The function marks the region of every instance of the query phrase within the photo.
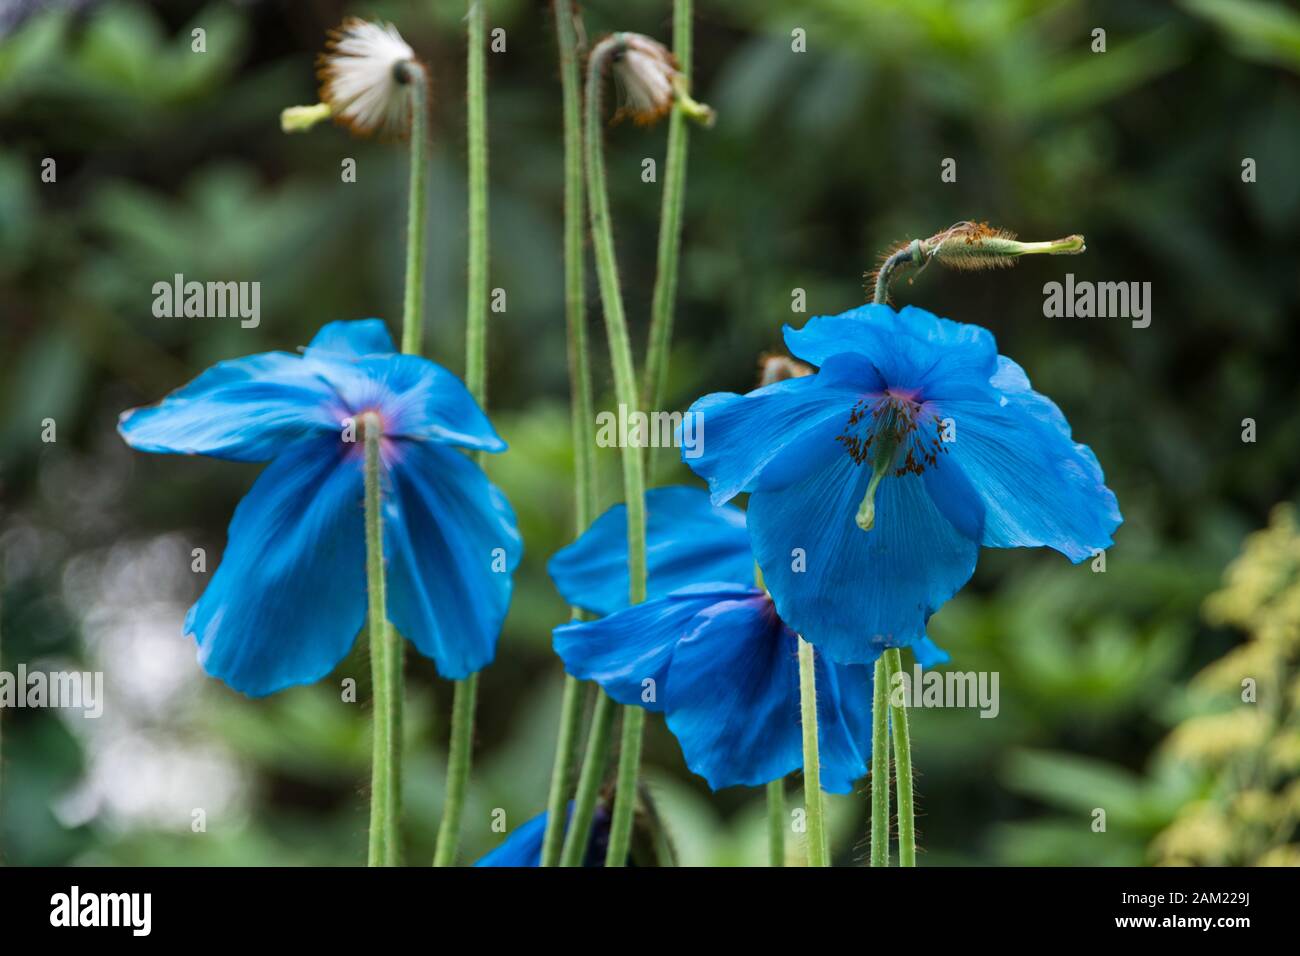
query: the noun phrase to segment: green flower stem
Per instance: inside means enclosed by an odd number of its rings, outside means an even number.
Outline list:
[[[882,655],[875,663],[873,686],[871,780],[871,825],[870,862],[873,867],[888,866],[890,857],[889,838],[889,744],[888,721],[889,667],[886,656]],[[904,263],[921,263],[926,255],[922,243],[915,239],[910,245],[891,254],[878,270],[873,300],[876,305],[887,302],[889,285],[895,270]],[[910,768],[910,754],[906,760]]]
[[[486,0],[468,0],[467,33],[468,248],[466,354],[465,384],[481,408],[486,406],[486,324],[488,293],[487,150],[486,108]],[[455,684],[444,810],[434,854],[434,866],[450,866],[455,862],[460,836],[460,824],[470,775],[478,674],[473,674]]]
[[[486,404],[486,325],[488,301],[488,210],[486,92],[486,0],[468,0],[467,133],[468,245],[466,364],[465,384],[481,406]]]
[[[598,795],[607,764],[616,709],[616,703],[601,691],[596,698],[584,759],[574,799],[574,807],[568,830],[565,836],[560,862],[562,867],[578,867],[584,862]]]
[[[586,317],[581,87],[576,34],[578,11],[570,8],[569,0],[556,0],[555,5],[560,54],[563,101],[565,190],[564,195],[564,278],[572,427],[575,458],[575,524],[580,535],[595,517],[595,473],[594,407]]]
[[[769,847],[769,865],[775,867],[783,867],[785,863],[785,812],[784,779],[777,779],[768,783],[766,788]],[[765,582],[761,568],[756,561],[754,565],[755,583],[758,588],[765,589]]]
[[[769,846],[769,865],[773,867],[783,867],[785,860],[785,814],[784,779],[778,779],[768,783],[766,788],[767,802],[767,815]]]
[[[626,865],[628,849],[630,845],[637,798],[637,779],[639,772],[645,717],[645,709],[637,706],[625,706],[622,710],[622,723],[614,805],[611,824],[611,836],[605,863],[606,867],[621,867]]]
[[[565,675],[556,745],[547,803],[548,813],[542,846],[541,867],[553,867],[559,863],[567,815],[567,805],[572,788],[583,709],[584,685],[571,675]]]
[[[682,103],[678,101],[670,113],[657,256],[657,272],[654,286],[643,388],[643,405],[646,410],[659,409],[665,391],[680,257],[682,212],[684,204],[689,128]],[[682,75],[682,90],[689,91],[692,49],[692,0],[676,0],[674,7],[673,52]]]
[[[617,401],[632,410],[638,406],[638,390],[618,275],[606,184],[601,123],[603,74],[611,59],[624,48],[621,34],[615,34],[597,43],[589,58],[586,84],[585,145],[588,201],[592,237]],[[625,706],[616,792],[606,866],[622,866],[626,862],[637,795],[636,786],[640,756],[640,736],[645,714],[639,707]],[[621,455],[628,530],[629,604],[641,603],[646,597],[645,517],[644,498],[644,458],[639,448],[624,448]]]
[[[447,774],[447,787],[443,815],[438,832],[433,863],[436,868],[454,865],[459,842],[460,824],[463,811],[471,765],[473,728],[479,675],[475,673],[455,683]]]
[[[387,642],[385,661],[388,668],[391,691],[389,706],[391,729],[391,753],[393,786],[390,795],[390,810],[395,844],[398,848],[398,854],[393,860],[394,865],[400,865],[400,830],[402,785],[403,718],[404,710],[404,663],[405,641],[389,621],[384,631]]]
[[[922,245],[919,240],[914,240],[912,244],[906,248],[895,251],[886,259],[877,272],[873,295],[873,304],[884,304],[888,302],[888,290],[894,274],[902,265],[911,263],[920,260],[924,254]]]
[[[889,675],[886,660],[883,655],[875,663],[872,717],[871,805],[871,831],[870,862],[873,867],[889,866],[889,790],[888,785],[889,763],[888,712],[888,695]]]
[[[901,705],[890,705],[894,745],[898,822],[899,866],[916,866],[916,847],[914,817],[913,788],[907,708],[905,699]],[[892,687],[895,675],[901,673],[901,653],[896,647],[885,651],[884,657],[889,675],[890,688]]]
[[[425,245],[427,210],[427,117],[428,109],[427,76],[424,68],[418,64],[407,64],[406,75],[412,101],[412,123],[410,131],[410,157],[407,246],[402,339],[402,351],[407,354],[420,354],[422,345]]]
[[[403,304],[402,351],[406,354],[420,354],[422,345],[425,245],[427,213],[427,73],[419,63],[404,64],[403,75],[411,96],[410,160],[408,202],[407,252]],[[400,818],[402,727],[404,699],[404,663],[405,641],[390,624],[384,630],[384,658],[388,672],[390,727],[392,742],[392,769],[391,815],[395,829]]]
[[[571,397],[571,425],[574,450],[574,497],[575,533],[581,536],[594,517],[594,413],[586,323],[583,213],[581,84],[578,60],[576,20],[580,15],[566,0],[553,0],[561,74],[564,140],[564,251],[566,326]],[[583,684],[566,674],[548,800],[548,816],[543,840],[541,866],[550,867],[559,864],[564,835],[568,800],[572,793],[583,711]],[[574,607],[573,617],[582,617],[579,609]]]
[[[814,653],[813,646],[800,636],[798,644],[805,799],[807,850],[808,866],[823,867],[828,865],[828,853],[824,823],[823,797],[820,785],[820,771]]]
[[[372,802],[369,859],[370,865],[397,865],[400,800],[404,642],[387,621],[382,542],[381,496],[378,448],[380,420],[370,416],[361,424],[366,434],[365,496],[370,650],[372,666],[374,702],[374,760],[372,770]],[[408,237],[403,309],[402,352],[417,355],[420,350],[424,271],[424,238],[427,203],[425,146],[427,135],[427,75],[418,63],[403,64],[403,76],[412,96],[412,124],[410,132],[410,180],[408,206]]]
[[[371,801],[368,860],[370,866],[391,866],[397,863],[396,794],[398,788],[394,704],[396,688],[392,685],[391,642],[385,613],[386,601],[382,532],[380,471],[380,420],[372,413],[367,413],[359,424],[364,433],[365,451],[364,498],[368,604],[368,617],[374,705]]]

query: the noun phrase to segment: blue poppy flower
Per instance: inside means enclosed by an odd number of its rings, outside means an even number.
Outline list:
[[[754,582],[754,562],[743,512],[735,507],[715,507],[701,489],[682,486],[672,486],[650,490],[646,496],[646,523],[647,597],[660,597],[680,587],[711,581]],[[571,605],[604,616],[629,605],[625,505],[608,508],[576,541],[552,555],[547,568],[562,597]]]
[[[667,725],[680,742],[687,765],[714,789],[740,785],[760,786],[802,767],[797,635],[779,618],[767,593],[756,585],[744,513],[731,506],[712,506],[704,490],[675,487],[653,490],[647,496],[648,601],[627,607],[626,573],[617,577],[627,558],[625,506],[619,504],[605,513],[575,542],[555,555],[548,566],[559,590],[571,604],[607,615],[600,620],[564,625],[554,630],[554,646],[571,675],[598,683],[614,701],[665,714]],[[822,786],[831,792],[848,792],[865,771],[870,752],[871,669],[863,665],[836,665],[818,657],[816,671]]]
[[[504,842],[474,863],[475,867],[541,867],[542,846],[549,813],[545,811],[515,829]],[[585,867],[603,867],[607,848],[610,820],[609,810],[603,805],[597,804],[594,813],[591,833],[583,863]],[[569,818],[572,813],[573,805],[571,800],[568,806]]]
[[[197,641],[199,661],[207,672],[246,694],[258,696],[323,678],[346,656],[367,615],[364,531],[364,441],[357,423],[364,412],[376,412],[382,423],[382,496],[388,620],[449,678],[462,679],[491,662],[523,547],[512,509],[474,461],[453,446],[498,453],[506,447],[463,384],[447,370],[423,358],[397,353],[381,319],[326,324],[301,355],[277,351],[219,363],[156,405],[123,412],[118,430],[131,447],[150,452],[205,455],[240,461],[271,461],[233,514],[223,560],[185,620],[184,630]]]
[[[992,334],[980,327],[942,319],[918,308],[868,305],[837,316],[812,318],[802,329],[785,328],[790,353],[820,368],[819,373],[762,387],[745,395],[715,392],[690,407],[708,423],[708,442],[688,464],[708,481],[715,504],[749,491],[748,515],[754,551],[782,618],[839,663],[873,661],[884,648],[913,645],[924,638],[928,617],[971,578],[980,547],[1053,547],[1076,563],[1109,546],[1122,517],[1092,450],[1073,440],[1068,422],[1054,403],[1033,390],[1021,366],[999,354]]]

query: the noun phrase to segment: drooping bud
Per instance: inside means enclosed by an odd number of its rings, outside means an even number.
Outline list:
[[[321,99],[335,121],[358,135],[400,136],[409,131],[414,100],[409,88],[412,83],[426,81],[425,70],[392,24],[374,23],[350,16],[336,29],[330,32],[325,51],[316,60]]]
[[[1077,234],[1054,240],[1035,242],[1020,242],[1011,231],[992,227],[988,224],[965,221],[923,240],[918,239],[896,245],[881,256],[880,265],[866,277],[875,302],[887,302],[889,285],[899,272],[908,267],[918,272],[934,260],[954,269],[973,270],[1011,267],[1021,256],[1034,254],[1073,255],[1086,251],[1084,237]]]
[[[991,227],[986,223],[962,222],[924,241],[923,245],[928,255],[944,265],[959,269],[976,269],[1007,267],[1014,265],[1020,256],[1032,254],[1080,254],[1086,250],[1083,235],[1073,235],[1054,240],[1037,242],[1020,242],[1012,232]]]
[[[711,108],[692,99],[686,87],[686,82],[671,51],[658,41],[637,33],[618,33],[613,38],[620,45],[611,58],[613,73],[622,95],[622,102],[614,117],[614,123],[629,117],[638,125],[651,126],[667,115],[676,102],[689,118],[706,126],[712,126],[715,116]]]

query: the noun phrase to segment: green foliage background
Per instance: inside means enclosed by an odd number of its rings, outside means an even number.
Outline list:
[[[1098,454],[1127,519],[1100,575],[1048,552],[985,552],[973,583],[931,622],[957,668],[999,671],[1002,713],[989,721],[968,710],[914,712],[923,864],[1129,864],[1170,859],[1169,824],[1225,797],[1222,765],[1178,758],[1161,740],[1204,706],[1187,681],[1259,623],[1201,611],[1243,538],[1300,489],[1300,405],[1296,377],[1300,178],[1300,15],[1280,3],[1239,0],[969,0],[699,0],[695,92],[719,111],[717,128],[691,137],[683,266],[668,400],[677,409],[707,391],[751,388],[758,353],[778,349],[795,287],[806,290],[809,314],[835,313],[864,301],[860,278],[887,245],[967,219],[987,220],[1033,239],[1084,232],[1085,257],[1029,260],[1010,273],[927,272],[895,297],[991,329]],[[356,863],[364,858],[368,665],[359,649],[330,681],[253,702],[202,676],[179,625],[206,577],[190,572],[190,549],[205,547],[215,568],[231,511],[257,473],[253,465],[131,454],[113,431],[120,410],[156,400],[219,359],[305,343],[326,320],[400,315],[406,155],[331,128],[289,138],[277,130],[281,107],[314,101],[312,56],[344,12],[392,19],[433,70],[434,95],[427,351],[454,370],[462,367],[465,251],[463,11],[458,3],[112,2],[7,4],[0,13],[0,666],[78,665],[107,672],[109,703],[99,722],[34,710],[3,712],[0,858],[9,863]],[[475,771],[462,846],[466,861],[494,846],[493,807],[518,825],[544,806],[561,676],[548,633],[567,613],[545,576],[545,558],[571,538],[570,463],[562,307],[560,102],[549,4],[490,0],[490,26],[506,29],[507,53],[489,55],[492,285],[507,290],[508,311],[490,317],[490,409],[511,450],[488,465],[517,508],[527,550],[497,661],[483,676]],[[646,771],[684,864],[762,862],[761,792],[710,792],[684,768],[672,736],[651,719]],[[660,187],[640,181],[642,158],[663,156],[664,131],[618,126],[607,133],[613,206],[629,311],[642,344],[653,276]],[[406,728],[407,860],[428,860],[439,815],[450,686],[412,654]],[[1145,330],[1118,319],[1044,319],[1042,286],[1069,271],[1079,279],[1152,282],[1154,322]],[[152,317],[152,286],[174,276],[261,281],[262,324]],[[589,37],[619,27],[668,39],[668,0],[584,3]],[[865,799],[834,799],[837,862],[861,862]],[[1263,849],[1289,841],[1295,819],[1281,806]],[[602,451],[602,502],[618,496],[615,454]],[[655,463],[662,482],[691,480],[669,452]],[[339,701],[343,678],[359,681],[359,705]],[[602,405],[612,405],[609,370],[597,364]],[[957,159],[957,183],[939,182],[942,158]],[[340,183],[342,158],[357,159],[358,182]],[[1107,29],[1107,53],[1090,52],[1092,28]],[[1257,160],[1258,183],[1241,182],[1242,158]],[[43,158],[57,159],[57,183],[40,182]],[[194,26],[206,29],[207,53],[190,52]],[[808,53],[791,53],[793,28],[806,30]],[[1258,442],[1240,440],[1245,417],[1258,421]],[[41,442],[43,419],[56,419],[58,442]],[[193,809],[206,810],[207,832],[192,833]],[[1107,811],[1106,833],[1091,829],[1097,807]]]

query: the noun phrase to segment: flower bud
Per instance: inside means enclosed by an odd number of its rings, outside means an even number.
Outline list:
[[[317,59],[317,74],[321,84],[320,96],[335,121],[357,135],[401,136],[408,131],[411,123],[412,98],[408,85],[425,80],[424,71],[413,51],[392,24],[380,24],[349,17],[336,29],[330,32],[325,51]]]
[[[925,241],[923,245],[927,255],[952,268],[973,270],[1012,266],[1020,256],[1031,254],[1078,254],[1085,251],[1084,237],[1080,235],[1072,235],[1056,240],[1037,242],[1020,242],[1011,231],[991,227],[986,223],[961,222]]]
[[[612,71],[622,95],[622,103],[614,117],[615,123],[629,116],[637,125],[651,126],[669,113],[674,103],[678,103],[688,117],[707,126],[712,125],[715,115],[711,108],[692,99],[687,91],[685,79],[673,54],[661,43],[638,33],[622,33],[614,35],[620,45],[612,58]]]

